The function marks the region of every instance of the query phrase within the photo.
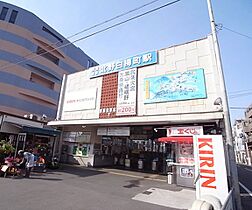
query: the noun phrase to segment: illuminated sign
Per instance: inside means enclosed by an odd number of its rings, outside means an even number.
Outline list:
[[[119,60],[105,64],[93,67],[89,69],[91,71],[90,76],[90,78],[98,77],[104,75],[113,73],[124,70],[134,68],[148,65],[157,63],[157,51],[153,51],[145,53]]]

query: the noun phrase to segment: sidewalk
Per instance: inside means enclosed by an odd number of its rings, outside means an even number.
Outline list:
[[[84,209],[93,210],[101,209],[106,210],[137,210],[141,209],[148,210],[184,210],[190,208],[195,198],[195,190],[193,189],[179,187],[174,184],[169,185],[166,181],[166,176],[144,173],[136,171],[127,171],[118,169],[102,168],[87,168],[82,166],[72,165],[62,165],[59,169],[49,170],[45,173],[38,173],[32,172],[30,179],[16,178],[9,177],[7,178],[0,178],[0,188],[5,190],[0,190],[0,209],[12,210],[16,209],[37,210],[51,209],[56,210],[71,210],[69,209],[82,210]],[[26,204],[29,199],[29,205]],[[16,202],[9,202],[13,200]]]

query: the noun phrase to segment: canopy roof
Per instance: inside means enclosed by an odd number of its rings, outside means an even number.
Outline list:
[[[193,137],[191,136],[171,136],[167,137],[164,137],[158,138],[158,142],[166,143],[170,142],[181,143],[193,143]]]

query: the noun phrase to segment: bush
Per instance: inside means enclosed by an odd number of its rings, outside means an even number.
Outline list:
[[[13,153],[15,149],[14,148],[12,145],[4,140],[1,140],[0,143],[0,154],[8,155],[9,154]]]

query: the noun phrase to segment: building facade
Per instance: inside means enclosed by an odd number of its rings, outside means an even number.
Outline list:
[[[63,75],[80,71],[96,65],[97,63],[76,46],[72,44],[65,38],[42,20],[32,13],[16,6],[0,1],[0,140],[9,140],[20,149],[24,149],[26,144],[31,143],[30,147],[35,147],[43,145],[47,146],[50,142],[50,150],[53,150],[55,145],[55,137],[60,133],[49,128],[45,128],[45,124],[49,120],[55,119]]]
[[[199,135],[207,135],[223,134],[223,116],[221,104],[216,103],[220,96],[220,82],[214,53],[212,35],[208,37],[183,44],[155,51],[147,52],[88,69],[88,70],[68,75],[64,78],[61,92],[56,120],[49,122],[49,125],[59,127],[63,130],[60,142],[61,161],[80,164],[88,166],[101,166],[105,165],[165,173],[170,170],[167,166],[167,161],[176,162],[189,166],[179,172],[185,172],[183,176],[192,178],[193,152],[191,139],[184,136]],[[178,136],[182,135],[185,137],[169,138],[173,135]]]
[[[236,157],[236,162],[239,163],[244,164],[248,164],[247,149],[247,136],[245,132],[245,120],[243,119],[239,119],[241,120],[236,120],[233,127],[234,146],[234,149]]]
[[[50,119],[54,119],[56,114],[58,99],[63,74],[68,74],[88,68],[98,64],[77,47],[72,44],[54,29],[30,12],[10,4],[0,1],[0,112],[22,117],[31,114],[38,117],[46,116]]]
[[[250,161],[249,164],[251,164],[252,154],[252,105],[251,105],[246,109],[245,114],[245,122],[244,131],[246,135],[246,140],[248,153],[248,157]]]

